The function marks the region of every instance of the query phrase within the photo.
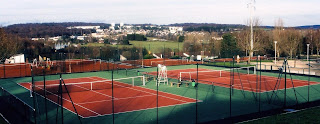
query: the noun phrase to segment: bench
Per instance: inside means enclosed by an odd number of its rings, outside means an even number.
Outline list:
[[[147,81],[151,81],[152,80],[156,81],[156,76],[147,76],[145,80]]]
[[[189,84],[192,82],[185,81],[181,81],[181,83],[186,84],[186,87],[189,87]]]
[[[189,84],[192,82],[184,82],[186,85],[186,87],[189,87]]]
[[[181,83],[182,82],[170,82],[170,84],[171,88],[174,84],[177,84],[177,87],[180,87]]]

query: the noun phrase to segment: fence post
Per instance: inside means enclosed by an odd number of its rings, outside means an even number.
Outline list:
[[[6,75],[5,70],[5,64],[3,64],[3,68],[4,72],[3,70],[4,74],[4,78],[6,78],[6,77],[5,73]]]
[[[46,120],[46,124],[48,124],[48,117],[47,112],[48,114],[47,107],[47,101],[46,88],[46,80],[45,76],[46,78],[45,68],[43,71],[43,81],[44,85],[43,83],[44,87],[44,93],[45,107]]]
[[[157,104],[157,124],[158,124],[158,112],[159,112],[158,108],[158,104],[159,100],[158,98],[159,84],[158,80],[159,76],[158,78],[159,74],[159,70],[158,69],[160,68],[157,67],[157,77],[156,81],[157,91],[157,100],[156,98]]]
[[[198,121],[198,82],[199,84],[198,80],[199,81],[198,77],[199,65],[197,62],[197,76],[196,89],[196,124]]]
[[[287,77],[286,79],[287,74],[286,70],[287,66],[286,67],[287,63],[287,59],[285,57],[285,66],[284,64],[285,70],[285,83],[284,96],[284,109],[286,106],[286,91],[287,87],[286,89],[287,83],[287,79],[286,81]]]
[[[32,90],[31,90],[33,98],[33,108],[34,106],[33,110],[34,114],[34,118],[35,124],[37,123],[37,119],[36,106],[36,96],[34,92],[35,92],[34,89],[35,87],[33,86],[35,86],[33,70],[32,66],[31,67],[32,82],[32,85],[31,83],[32,87]]]
[[[113,68],[111,72],[112,88],[112,98],[111,96],[112,102],[112,116],[113,124],[115,123],[115,121],[114,118],[115,120],[114,113],[114,87],[113,87],[114,85],[113,82],[114,84],[113,79],[114,74],[113,76],[114,69],[114,65],[113,64]]]

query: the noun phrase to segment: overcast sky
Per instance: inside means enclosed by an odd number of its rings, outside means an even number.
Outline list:
[[[0,25],[5,26],[10,24],[21,23],[62,22],[91,22],[114,23],[119,23],[121,22],[133,24],[149,23],[158,24],[187,23],[208,23],[231,24],[245,24],[246,20],[250,17],[249,9],[246,7],[250,0],[156,0],[74,0],[1,0],[0,13]],[[259,17],[263,25],[273,26],[276,19],[282,18],[285,26],[290,26],[311,25],[320,24],[320,0],[256,0],[254,16]]]

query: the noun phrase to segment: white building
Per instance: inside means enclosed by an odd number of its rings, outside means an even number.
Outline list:
[[[88,36],[69,36],[71,37],[70,38],[79,40],[83,40],[86,39],[84,38]]]
[[[62,38],[60,37],[62,36],[57,36],[55,37],[50,37],[49,40],[57,41]]]
[[[8,59],[5,60],[5,62],[6,64],[11,63],[25,63],[25,58],[24,54],[19,54],[12,56]]]
[[[35,41],[44,40],[46,39],[44,38],[31,38],[31,40]]]
[[[169,27],[169,29],[170,33],[175,34],[173,33],[178,33],[183,31],[183,27]]]
[[[67,27],[67,29],[100,29],[100,26],[74,26],[72,27]]]
[[[96,38],[100,38],[105,37],[107,36],[101,33],[91,33],[91,36]]]
[[[65,48],[71,44],[69,43],[55,43],[55,49],[57,50]]]

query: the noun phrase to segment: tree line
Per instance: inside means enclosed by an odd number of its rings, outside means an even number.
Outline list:
[[[109,26],[109,24],[99,23],[88,23],[74,22],[70,22],[68,23],[40,23],[20,24],[16,24],[5,27],[4,27],[7,33],[17,35],[20,37],[36,38],[41,37],[43,38],[48,37],[52,37],[65,35],[69,36],[73,35],[77,36],[81,36],[83,34],[88,34],[97,32],[93,29],[92,30],[86,29],[68,29],[65,27],[74,26],[99,26],[102,28],[108,28]]]
[[[253,24],[253,52],[255,56],[259,55],[263,55],[274,56],[275,48],[275,41],[277,41],[277,56],[294,58],[303,54],[306,54],[306,44],[310,44],[310,54],[320,55],[320,29],[305,29],[288,27],[284,27],[283,21],[280,19],[277,20],[273,28],[262,28],[260,19],[254,19]],[[251,41],[250,34],[250,28],[248,22],[248,26],[244,27],[242,30],[225,33],[221,36],[224,40],[218,40],[214,38],[219,37],[219,33],[215,32],[208,32],[204,31],[198,32],[192,32],[185,35],[184,50],[192,54],[196,55],[200,55],[200,51],[204,51],[211,55],[216,56],[223,57],[221,58],[231,57],[234,55],[248,56],[251,50],[250,41]]]
[[[50,42],[38,41],[33,41],[29,38],[22,38],[17,35],[10,34],[6,32],[4,28],[0,28],[0,63],[4,63],[5,59],[7,59],[12,56],[20,53],[25,55],[30,63],[34,58],[38,58],[38,56],[46,57],[52,60],[67,59],[88,59],[119,60],[121,54],[129,59],[142,59],[142,57],[151,58],[148,56],[148,52],[145,48],[131,47],[120,47],[122,48],[111,46],[103,46],[99,47],[93,46],[85,47],[87,46],[79,46],[69,45],[68,47],[56,50],[54,46],[54,43]],[[68,40],[69,36],[64,36],[61,40]],[[127,43],[121,43],[124,44],[129,44],[128,40],[118,39],[123,42],[127,41]],[[126,38],[127,37],[121,37]]]

